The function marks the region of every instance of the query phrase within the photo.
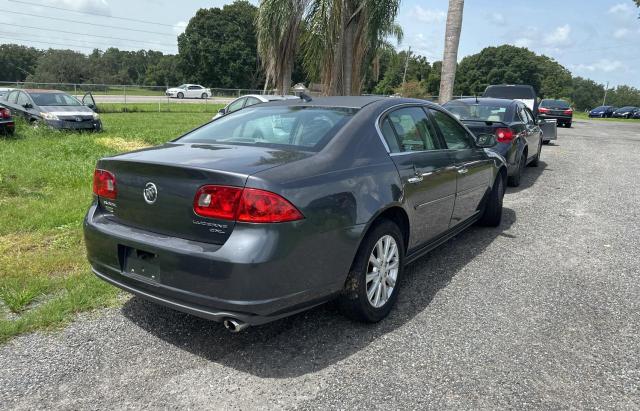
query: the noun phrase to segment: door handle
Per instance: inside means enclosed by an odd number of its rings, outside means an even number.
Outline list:
[[[459,174],[466,174],[468,172],[468,168],[467,168],[463,166],[463,167],[458,168],[458,170],[457,170]]]
[[[416,176],[408,178],[408,183],[415,184],[422,182],[424,178],[422,175],[416,175]]]

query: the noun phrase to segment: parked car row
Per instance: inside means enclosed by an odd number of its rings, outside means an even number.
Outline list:
[[[599,106],[589,111],[589,117],[592,118],[640,118],[640,108],[632,106],[627,106],[619,108],[612,106]]]

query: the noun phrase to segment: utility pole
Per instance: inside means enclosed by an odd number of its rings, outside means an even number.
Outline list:
[[[604,96],[603,102],[603,106],[606,105],[606,100],[608,91],[609,83],[608,81],[606,84]]]
[[[403,93],[404,95],[405,87],[406,77],[408,66],[409,59],[410,57],[411,51],[410,46],[407,52],[407,55],[405,63],[404,71],[403,75],[402,86]]]

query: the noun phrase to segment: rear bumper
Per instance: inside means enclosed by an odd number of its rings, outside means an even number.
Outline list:
[[[544,114],[540,114],[537,116],[541,119],[550,120],[555,120],[559,123],[568,123],[572,121],[572,115],[560,115]]]
[[[97,213],[95,204],[90,209],[84,222],[84,232],[88,258],[94,273],[104,280],[124,290],[160,304],[185,312],[216,321],[233,318],[254,326],[290,315],[326,301],[341,290],[365,225],[311,235],[304,229],[305,236],[298,238],[287,232],[285,224],[263,229],[238,225],[223,246],[169,237],[116,223]],[[123,247],[154,253],[160,271],[156,280],[126,271],[121,251]]]

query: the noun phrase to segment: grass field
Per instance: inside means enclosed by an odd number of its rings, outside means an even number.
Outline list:
[[[16,136],[9,138],[0,137],[0,343],[13,336],[38,329],[56,327],[70,320],[75,313],[119,303],[117,289],[93,277],[86,261],[81,229],[82,219],[92,199],[92,175],[97,158],[164,142],[211,119],[211,113],[115,113],[102,115],[105,131],[100,133],[61,132],[42,128],[35,129],[23,124],[18,124]]]
[[[164,101],[160,103],[99,103],[98,108],[101,113],[122,113],[126,112],[130,113],[141,112],[157,112],[188,113],[208,113],[212,116],[221,108],[225,105],[210,103],[192,103],[184,104],[172,102],[170,104]]]

